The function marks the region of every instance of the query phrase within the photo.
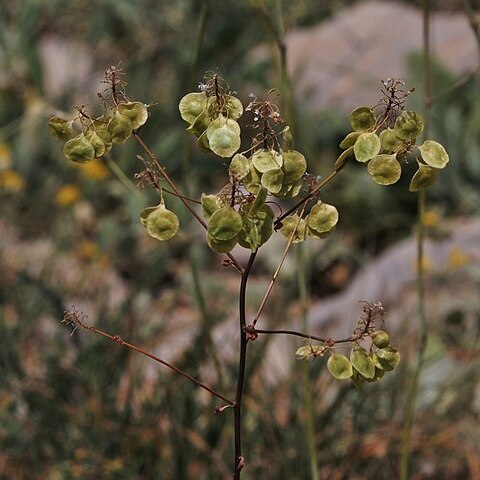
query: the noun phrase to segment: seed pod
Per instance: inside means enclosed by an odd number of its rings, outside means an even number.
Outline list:
[[[171,239],[177,232],[179,228],[179,221],[177,216],[166,208],[162,203],[160,206],[156,208],[146,216],[145,225],[150,236],[161,241],[165,241]]]
[[[254,153],[252,157],[252,163],[258,172],[263,173],[268,170],[277,168],[282,167],[283,163],[282,156],[277,152],[273,150],[262,149]]]
[[[155,207],[148,207],[143,210],[142,211],[140,214],[140,222],[145,228],[147,227],[146,220],[148,216],[158,208],[158,206],[153,206]]]
[[[341,380],[346,379],[352,377],[353,373],[353,369],[351,364],[347,357],[342,354],[338,353],[333,353],[329,358],[327,362],[327,368],[332,376],[337,379]]]
[[[423,117],[420,113],[413,111],[405,111],[396,119],[394,131],[397,137],[403,140],[412,140],[416,138],[422,132],[424,128],[424,124]]]
[[[124,115],[123,116],[118,110],[110,121],[108,125],[108,132],[110,133],[112,142],[116,144],[124,144],[131,134],[133,128],[131,123],[128,117]]]
[[[235,236],[228,240],[224,241],[220,241],[214,238],[207,233],[207,243],[212,250],[218,253],[229,253],[236,245],[238,240],[238,236]]]
[[[335,168],[337,171],[344,167],[344,166],[350,159],[354,154],[354,150],[353,152],[354,147],[352,146],[348,148],[337,158],[337,159],[335,163]]]
[[[206,136],[205,132],[210,122],[209,118],[205,111],[204,111],[194,119],[193,123],[186,129],[187,132],[192,134],[197,137]]]
[[[419,163],[419,168],[412,178],[409,188],[409,191],[412,192],[426,189],[433,185],[436,181],[439,175],[439,171],[431,166],[425,165]]]
[[[354,132],[350,132],[342,141],[339,145],[341,149],[346,149],[353,146],[356,142],[361,133],[360,131],[356,131]]]
[[[442,169],[446,166],[449,161],[449,156],[444,147],[439,143],[435,141],[431,140],[426,140],[422,145],[418,147],[421,153],[422,159],[430,166],[438,169]]]
[[[73,125],[73,121],[68,121],[60,117],[54,116],[49,119],[48,124],[48,128],[51,135],[56,139],[62,141],[66,141],[70,139],[74,136]]]
[[[400,354],[395,348],[391,347],[385,347],[387,348],[380,349],[376,351],[376,356],[380,365],[382,369],[386,371],[390,371],[394,369],[400,360]]]
[[[379,136],[381,144],[381,148],[387,152],[394,152],[398,150],[402,146],[402,142],[396,135],[396,130],[388,128],[381,132]]]
[[[86,139],[83,133],[82,133],[70,140],[65,143],[64,150],[65,157],[69,160],[78,163],[87,163],[95,158],[95,150],[91,143]]]
[[[375,374],[375,366],[373,360],[363,348],[359,347],[354,347],[351,352],[350,357],[350,361],[352,365],[364,378],[369,379],[373,379]]]
[[[244,179],[243,183],[246,190],[252,194],[256,195],[262,187],[261,184],[261,174],[256,169],[253,165],[253,163],[250,163],[250,171],[248,175]]]
[[[202,211],[204,216],[207,220],[218,210],[224,207],[224,202],[216,195],[211,194],[211,195],[202,194],[201,199]]]
[[[200,114],[206,110],[207,104],[207,98],[204,92],[199,92],[197,93],[190,93],[186,95],[180,100],[179,105],[179,109],[182,119],[189,123],[189,124],[193,124]]]
[[[229,170],[230,175],[232,176],[235,181],[240,181],[244,179],[250,172],[250,167],[248,159],[243,155],[237,153],[232,159],[230,163]]]
[[[100,136],[94,131],[96,130],[89,130],[85,135],[85,136],[89,142],[90,142],[93,147],[95,151],[95,158],[101,157],[101,156],[105,154],[106,150],[106,147]]]
[[[218,242],[224,242],[230,240],[238,235],[242,228],[243,224],[241,215],[232,208],[227,206],[216,211],[211,217],[208,226],[208,233],[212,239]]]
[[[148,110],[146,105],[140,102],[127,102],[118,104],[118,111],[123,115],[127,117],[130,121],[132,130],[135,130],[144,125],[148,118]]]
[[[359,136],[353,148],[355,157],[358,161],[363,163],[367,162],[375,156],[380,152],[381,145],[379,137],[375,133],[364,133]]]
[[[282,183],[284,176],[284,174],[281,168],[274,169],[268,170],[264,172],[261,178],[261,182],[262,186],[266,188],[270,193],[275,194],[279,192],[282,188]]]
[[[282,222],[282,227],[280,231],[284,237],[288,240],[293,236],[292,243],[300,243],[305,241],[306,235],[306,223],[304,219],[300,219],[298,215],[294,215],[285,218]]]
[[[236,120],[242,116],[243,112],[243,106],[241,102],[238,98],[231,95],[227,95],[226,98],[226,108],[227,114],[230,119]]]
[[[225,158],[230,157],[237,152],[240,147],[241,142],[240,137],[240,128],[238,124],[235,120],[227,119],[221,115],[209,124],[207,130],[207,137],[209,141],[209,147],[215,154]]]
[[[316,205],[313,206],[307,218],[307,224],[308,228],[312,230],[318,234],[329,232],[336,226],[339,217],[337,209],[332,205],[318,201]]]
[[[365,132],[371,129],[375,126],[375,116],[373,111],[368,107],[359,107],[352,112],[350,116],[350,123],[353,130],[360,132]]]
[[[282,167],[284,174],[284,183],[291,183],[300,180],[305,173],[307,168],[307,163],[304,156],[300,152],[293,150],[282,151],[283,166]]]
[[[315,359],[316,357],[323,356],[328,349],[327,347],[320,345],[306,345],[297,349],[295,355],[298,360],[305,360],[310,361]]]
[[[380,185],[390,185],[396,183],[399,179],[401,175],[401,165],[396,159],[396,154],[389,155],[385,154],[381,154],[374,157],[368,164],[367,168],[368,172],[376,183]]]
[[[247,207],[242,211],[243,227],[238,237],[238,241],[241,246],[255,251],[269,239],[273,233],[274,230],[273,225],[274,214],[271,208],[267,205],[263,205],[259,209],[253,216]]]
[[[250,208],[248,212],[250,216],[256,216],[257,212],[264,206],[268,193],[265,187],[260,187],[256,195],[255,199]]]
[[[385,331],[381,330],[378,330],[374,332],[371,336],[373,343],[377,348],[385,348],[389,346],[390,340],[389,334]]]

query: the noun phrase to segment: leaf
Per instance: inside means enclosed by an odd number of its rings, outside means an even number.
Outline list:
[[[400,164],[396,159],[396,154],[389,155],[385,154],[381,154],[374,157],[368,164],[367,168],[368,172],[376,183],[380,185],[390,185],[396,183],[400,178],[402,169]]]
[[[295,150],[282,151],[283,167],[282,167],[284,174],[284,181],[287,183],[291,183],[301,179],[305,173],[307,168],[307,163],[304,155],[299,152]]]
[[[231,207],[224,207],[214,212],[210,219],[208,226],[208,234],[214,240],[218,242],[224,242],[230,240],[238,235],[242,228],[243,224],[241,215]]]
[[[332,205],[318,201],[316,205],[313,206],[307,218],[307,224],[309,229],[314,230],[318,234],[329,232],[336,226],[339,217],[337,209]]]
[[[352,365],[346,356],[342,354],[338,353],[333,353],[329,358],[327,362],[327,368],[332,376],[337,379],[341,380],[350,378],[353,374],[353,370]]]
[[[72,139],[67,141],[64,146],[64,153],[66,158],[71,161],[78,163],[87,163],[95,158],[95,150],[91,143],[86,139],[83,133]]]
[[[355,144],[353,148],[356,160],[360,162],[364,163],[370,160],[380,152],[381,144],[379,137],[375,133],[364,133],[360,135]]]
[[[360,131],[356,131],[354,132],[350,132],[342,141],[339,145],[341,149],[346,149],[353,146],[361,133]]]
[[[410,192],[418,191],[423,189],[427,189],[435,183],[438,177],[439,173],[438,169],[430,166],[421,164],[419,162],[419,168],[412,178],[409,188]]]
[[[58,116],[54,116],[49,119],[48,124],[48,128],[51,135],[57,140],[66,141],[70,139],[74,136],[73,125],[73,121],[68,121]]]
[[[375,125],[375,116],[372,110],[368,107],[359,107],[352,112],[350,116],[350,123],[354,131],[364,132],[372,129]]]
[[[435,141],[431,140],[426,140],[422,145],[418,147],[421,153],[422,159],[430,166],[438,169],[442,169],[448,164],[449,160],[449,156],[444,147],[439,143]]]
[[[375,366],[373,360],[362,347],[354,347],[351,352],[350,356],[350,360],[352,365],[364,378],[369,379],[373,379],[375,374]]]
[[[252,163],[258,172],[263,173],[268,170],[278,168],[283,166],[283,160],[280,154],[273,150],[262,149],[254,153],[252,157]]]
[[[189,124],[193,124],[198,117],[206,110],[207,104],[207,98],[205,93],[201,92],[195,93],[190,93],[186,95],[180,100],[179,105],[179,109],[182,119],[189,123]]]
[[[404,111],[397,119],[395,122],[395,126],[394,130],[397,137],[403,140],[411,140],[416,138],[422,132],[424,128],[424,124],[423,117],[420,113],[413,111]]]
[[[160,241],[165,241],[171,239],[177,232],[179,228],[179,221],[177,216],[173,212],[169,210],[162,204],[146,216],[145,225],[150,236]]]

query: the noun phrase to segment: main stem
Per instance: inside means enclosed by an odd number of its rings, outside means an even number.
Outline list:
[[[249,275],[257,253],[253,252],[250,256],[248,263],[242,274],[239,295],[239,322],[240,344],[238,375],[234,409],[234,427],[235,431],[234,438],[235,447],[234,462],[234,469],[233,480],[239,480],[244,463],[242,455],[241,435],[242,433],[241,415],[242,399],[244,384],[246,364],[247,344],[248,342],[246,328],[246,291]]]

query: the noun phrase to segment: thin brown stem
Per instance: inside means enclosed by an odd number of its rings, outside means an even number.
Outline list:
[[[134,138],[149,158],[156,166],[161,174],[172,190],[178,197],[189,211],[195,218],[203,227],[204,229],[208,229],[207,225],[200,216],[191,206],[184,196],[180,192],[170,177],[165,170],[160,164],[156,158],[156,157],[151,151],[148,146],[144,143],[143,139],[139,136],[138,132],[134,131],[133,134]],[[241,273],[243,273],[243,268],[231,253],[227,253],[227,257],[228,257],[235,268]]]
[[[233,480],[239,480],[245,463],[242,453],[242,447],[241,443],[242,433],[241,413],[242,405],[242,398],[245,378],[246,360],[248,339],[246,330],[246,291],[248,280],[252,266],[256,257],[256,252],[252,252],[246,267],[242,274],[239,296],[239,322],[240,344],[239,362],[237,384],[234,411],[234,430],[235,428],[234,439],[235,450],[234,457],[234,469]]]

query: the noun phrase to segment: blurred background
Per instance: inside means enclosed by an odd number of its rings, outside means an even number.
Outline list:
[[[262,99],[271,88],[280,89],[277,51],[270,27],[283,15],[288,69],[292,85],[296,148],[306,154],[310,173],[327,176],[340,151],[338,144],[349,130],[348,115],[356,106],[377,104],[382,78],[399,77],[416,90],[406,107],[422,109],[422,41],[420,1],[306,0],[285,1],[111,0],[65,2],[28,0],[0,5],[0,479],[230,479],[233,428],[230,411],[213,416],[216,401],[161,366],[86,331],[71,332],[60,323],[64,311],[74,305],[96,326],[161,356],[226,393],[233,392],[236,378],[238,276],[204,245],[204,236],[174,198],[168,205],[179,215],[182,233],[164,245],[148,237],[139,222],[139,212],[156,201],[152,192],[135,189],[134,174],[142,170],[135,141],[112,150],[112,160],[79,166],[66,163],[61,146],[48,135],[47,122],[52,114],[74,118],[73,104],[94,109],[106,66],[121,64],[131,98],[151,104],[151,116],[141,135],[173,178],[193,196],[216,191],[226,183],[226,163],[193,149],[178,111],[178,101],[186,92],[195,91],[207,71],[219,72],[246,105],[250,92]],[[427,196],[426,226],[427,314],[429,338],[412,439],[412,479],[480,479],[480,218],[480,131],[479,46],[461,0],[431,1],[433,97],[429,137],[444,144],[451,161]],[[311,334],[349,336],[361,311],[360,300],[381,301],[387,310],[386,325],[403,358],[399,368],[382,380],[358,390],[327,375],[324,358],[309,364],[320,479],[398,479],[406,387],[414,364],[418,322],[415,288],[415,232],[417,196],[407,191],[412,171],[408,166],[399,183],[387,189],[373,183],[362,165],[352,164],[327,187],[321,198],[337,206],[341,217],[336,232],[324,242],[309,241],[304,249],[309,295],[308,317]],[[249,350],[244,420],[245,479],[311,479],[306,429],[305,368],[293,355],[302,342],[293,338],[258,339]],[[266,327],[301,327],[297,255],[293,248],[261,320]],[[248,286],[249,315],[253,315],[286,244],[283,238],[274,238],[260,255]],[[233,253],[244,260],[248,252],[241,249]]]

